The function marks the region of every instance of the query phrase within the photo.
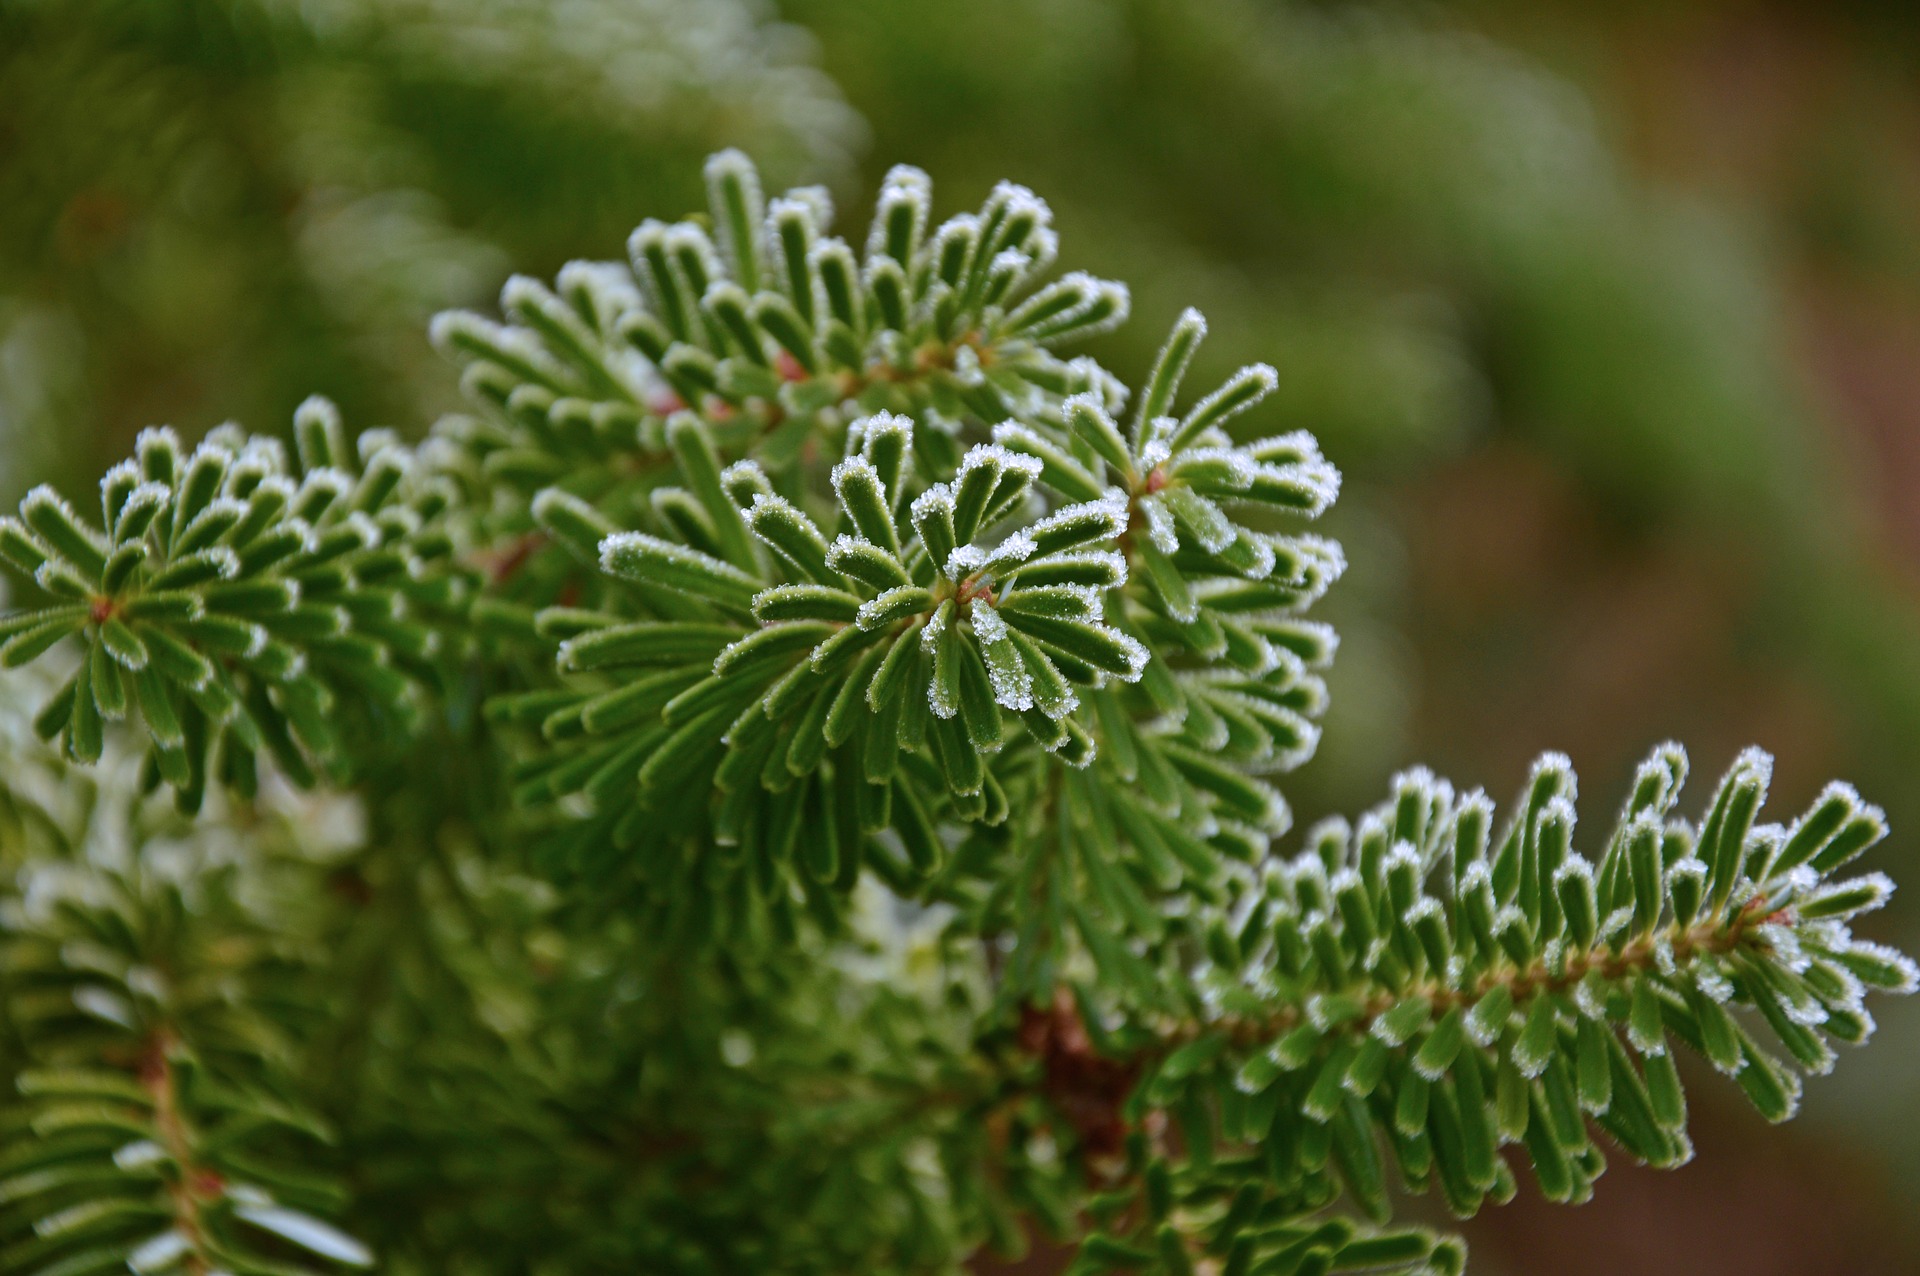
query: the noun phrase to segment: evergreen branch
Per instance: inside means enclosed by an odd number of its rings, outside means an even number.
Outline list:
[[[501,294],[507,322],[443,315],[434,336],[464,369],[480,415],[443,421],[416,452],[372,431],[351,455],[332,409],[312,401],[295,418],[301,462],[225,427],[189,455],[163,430],[105,479],[97,527],[42,488],[0,525],[0,552],[54,599],[0,621],[0,664],[25,664],[76,636],[82,663],[33,724],[73,762],[114,753],[124,718],[185,811],[215,785],[253,794],[261,752],[296,781],[394,756],[364,787],[390,855],[357,862],[344,894],[385,903],[334,967],[354,993],[329,1011],[367,1093],[333,1101],[368,1184],[456,1176],[431,1231],[390,1211],[377,1237],[405,1262],[497,1266],[501,1250],[694,1269],[944,1270],[981,1239],[1015,1249],[1026,1219],[1082,1241],[1078,1270],[1458,1273],[1459,1243],[1387,1224],[1387,1170],[1465,1214],[1514,1190],[1502,1145],[1519,1144],[1549,1197],[1582,1199],[1605,1164],[1594,1132],[1656,1166],[1690,1155],[1673,1043],[1701,1051],[1775,1120],[1792,1113],[1799,1080],[1871,1033],[1866,990],[1911,991],[1916,967],[1849,929],[1891,886],[1837,874],[1883,832],[1879,812],[1835,785],[1791,829],[1756,823],[1769,763],[1743,754],[1698,823],[1674,817],[1685,756],[1657,751],[1597,859],[1574,850],[1574,780],[1565,758],[1544,758],[1497,842],[1491,805],[1416,771],[1357,826],[1322,824],[1291,861],[1271,853],[1292,818],[1273,778],[1313,753],[1334,635],[1305,615],[1342,571],[1339,547],[1296,529],[1335,499],[1340,477],[1304,433],[1245,441],[1238,421],[1277,381],[1262,364],[1183,404],[1183,382],[1205,323],[1183,313],[1139,390],[1054,348],[1124,317],[1125,289],[1077,274],[1046,278],[1057,251],[1046,206],[1017,186],[936,227],[924,173],[890,173],[861,251],[830,235],[831,205],[818,189],[766,200],[751,165],[731,152],[709,163],[710,220],[642,224],[623,264],[572,263],[552,288],[518,277]],[[33,749],[0,790],[8,863],[23,874],[2,1005],[26,1100],[6,1114],[37,1139],[0,1164],[0,1262],[33,1270],[290,1271],[293,1261],[365,1264],[367,1251],[320,1221],[336,1193],[304,1172],[324,1131],[288,1094],[299,1050],[284,1013],[316,985],[296,933],[332,918],[310,863],[291,872],[284,916],[254,896],[278,842],[249,824],[247,856],[170,855],[111,765],[97,787]],[[495,1208],[553,1180],[579,1194],[546,1216]],[[182,841],[246,822],[220,798]],[[423,687],[450,691],[437,724],[416,714]]]
[[[1873,1031],[1865,993],[1914,991],[1917,967],[1905,956],[1853,935],[1851,919],[1882,904],[1892,887],[1882,875],[1836,876],[1885,831],[1880,812],[1834,784],[1790,827],[1756,823],[1771,760],[1751,749],[1731,769],[1699,822],[1672,814],[1685,774],[1685,754],[1667,745],[1642,766],[1629,802],[1597,862],[1572,849],[1574,778],[1563,757],[1541,760],[1502,838],[1490,840],[1491,805],[1418,771],[1401,777],[1394,797],[1351,829],[1336,820],[1309,833],[1307,850],[1251,879],[1238,901],[1197,921],[1191,937],[1208,961],[1193,986],[1198,1016],[1173,1029],[1121,1029],[1108,1048],[1145,1049],[1152,1062],[1128,1109],[1133,1119],[1165,1109],[1182,1122],[1182,1170],[1200,1191],[1223,1165],[1318,1203],[1342,1189],[1371,1214],[1385,1218],[1388,1163],[1411,1190],[1435,1189],[1463,1216],[1515,1188],[1499,1147],[1518,1144],[1550,1199],[1584,1200],[1605,1163],[1589,1121],[1633,1159],[1671,1167],[1691,1157],[1674,1043],[1701,1053],[1774,1121],[1793,1115],[1801,1072],[1824,1073],[1834,1061],[1831,1043],[1862,1044]],[[1764,1050],[1740,1008],[1754,1010],[1788,1060]]]
[[[1007,800],[980,754],[1007,743],[1002,713],[1019,714],[1040,744],[1084,764],[1094,752],[1073,685],[1139,675],[1138,641],[1100,616],[1098,582],[1118,585],[1125,571],[1115,556],[1072,551],[1122,534],[1113,503],[1097,500],[978,549],[975,535],[1021,512],[1038,463],[986,443],[960,455],[951,439],[958,417],[989,418],[1110,379],[1089,364],[1060,364],[1044,347],[1118,320],[1125,291],[1077,275],[1033,290],[1054,251],[1046,206],[1019,187],[999,187],[982,210],[932,229],[925,176],[897,169],[883,191],[863,266],[845,244],[824,237],[827,210],[815,192],[796,192],[767,206],[750,165],[729,153],[708,167],[718,245],[698,223],[644,224],[631,241],[632,270],[577,264],[562,272],[557,293],[517,279],[502,297],[512,326],[451,314],[436,322],[439,342],[467,362],[469,389],[496,406],[490,420],[442,427],[488,476],[517,475],[523,491],[564,476],[525,507],[550,540],[635,582],[629,591],[587,587],[597,606],[518,611],[489,602],[480,613],[502,632],[556,644],[573,692],[539,690],[495,703],[495,720],[539,725],[548,745],[521,765],[516,792],[530,811],[572,793],[590,810],[560,854],[577,862],[607,840],[626,848],[644,835],[692,833],[710,820],[769,884],[782,873],[804,813],[836,811],[835,834],[809,866],[814,880],[850,885],[875,832],[893,828],[907,856],[888,876],[903,885],[933,870],[949,804],[965,819],[1002,819]],[[774,490],[808,437],[854,413],[836,486],[832,545],[810,515]],[[764,769],[765,788],[786,796],[765,851],[740,816],[762,787],[738,781]],[[880,730],[863,729],[883,697],[858,695],[884,667],[888,688],[927,688],[927,701],[893,696]],[[827,778],[857,773],[861,802],[828,801]],[[1020,565],[1023,581],[1055,588],[1008,591],[1009,569]],[[622,686],[600,672],[631,667],[645,675]],[[518,591],[533,598],[555,583],[551,573]],[[725,466],[749,450],[762,459]]]
[[[846,817],[811,868],[821,881],[852,881],[842,858],[891,825],[911,858],[902,886],[937,871],[942,854],[927,813],[996,825],[1006,817],[1006,783],[1032,746],[1082,767],[1094,759],[1096,732],[1118,747],[1117,766],[1129,780],[1146,773],[1148,829],[1184,814],[1189,830],[1215,818],[1214,803],[1249,826],[1285,827],[1279,795],[1244,769],[1290,765],[1310,753],[1323,692],[1296,656],[1233,619],[1243,667],[1224,672],[1158,670],[1143,707],[1077,715],[1082,691],[1108,699],[1105,687],[1149,676],[1148,647],[1115,623],[1128,570],[1119,552],[1133,527],[1121,493],[1065,507],[1023,526],[1006,518],[1023,507],[1040,461],[994,444],[975,445],[945,483],[915,483],[912,422],[886,413],[851,425],[848,458],[835,468],[834,540],[750,462],[728,469],[701,510],[703,527],[747,526],[768,552],[725,551],[716,534],[699,547],[645,533],[617,533],[600,541],[601,564],[615,574],[681,597],[673,619],[622,621],[613,613],[548,612],[541,621],[559,633],[561,666],[576,673],[636,666],[645,676],[610,688],[592,681],[575,694],[536,692],[495,706],[502,718],[536,721],[552,745],[522,771],[535,784],[581,785],[599,807],[629,792],[622,759],[652,756],[615,842],[630,844],[642,831],[696,826],[709,773],[722,789],[719,836],[730,841],[759,790],[803,789],[767,834],[772,860],[784,863],[808,811],[836,811]],[[555,536],[585,548],[602,527],[580,503],[547,493],[535,505]],[[1271,608],[1299,609],[1317,595],[1327,577],[1301,565],[1296,588],[1261,598]],[[857,766],[874,799],[831,805],[826,781]],[[1269,571],[1295,543],[1269,533],[1262,567]],[[1303,632],[1285,611],[1256,617],[1279,633]],[[521,791],[528,805],[552,799],[556,791],[536,786]],[[1137,724],[1131,714],[1185,724],[1168,730]],[[686,747],[654,748],[678,728]]]
[[[35,719],[43,737],[61,736],[68,758],[89,763],[101,756],[105,723],[136,716],[144,725],[155,773],[175,787],[184,810],[196,809],[211,776],[251,795],[257,783],[259,752],[303,784],[313,781],[312,760],[342,765],[339,701],[380,719],[407,723],[440,647],[441,629],[426,618],[461,601],[466,590],[446,516],[455,496],[448,484],[412,475],[412,457],[388,431],[363,433],[355,459],[332,404],[312,398],[295,415],[301,463],[293,467],[280,443],[222,427],[189,454],[169,428],[142,432],[136,458],[113,468],[101,482],[102,521],[91,523],[46,486],[27,494],[17,518],[0,518],[0,554],[53,597],[50,605],[0,619],[0,664],[16,667],[77,636],[84,652],[80,668]]]
[[[506,324],[455,311],[434,321],[436,343],[465,365],[464,381],[473,397],[494,408],[490,419],[447,422],[442,428],[496,479],[529,491],[553,482],[597,498],[639,461],[666,455],[665,422],[678,410],[691,409],[714,430],[717,444],[737,452],[758,441],[779,450],[804,442],[826,412],[855,404],[859,412],[897,411],[944,422],[1015,415],[1038,398],[1082,389],[1090,370],[1051,356],[1048,347],[1111,327],[1127,314],[1125,288],[1077,274],[1038,284],[1055,253],[1050,210],[1028,190],[1003,183],[978,213],[954,217],[929,234],[931,183],[915,169],[897,168],[884,185],[863,262],[844,241],[825,235],[833,213],[824,193],[812,187],[766,203],[752,164],[737,152],[722,152],[707,165],[715,237],[700,222],[646,222],[629,241],[631,266],[576,261],[561,271],[552,290],[524,276],[510,280],[501,297]],[[922,437],[949,466],[958,458],[938,438]]]
[[[1001,426],[999,443],[973,445],[943,482],[928,474],[913,421],[887,412],[853,421],[832,479],[837,506],[824,526],[775,490],[771,476],[753,461],[720,470],[700,420],[685,414],[667,423],[688,484],[663,532],[617,533],[584,502],[550,489],[533,502],[550,535],[614,574],[636,583],[646,620],[568,608],[528,619],[560,642],[562,672],[642,669],[639,681],[530,693],[495,704],[498,719],[539,725],[548,745],[522,766],[521,802],[531,808],[573,791],[595,812],[566,854],[576,859],[603,836],[629,847],[646,833],[694,831],[708,818],[705,791],[721,789],[714,827],[770,884],[792,863],[802,823],[823,818],[832,830],[806,868],[819,883],[850,884],[864,858],[907,891],[940,870],[943,821],[1000,825],[1008,809],[1007,778],[1023,770],[1029,746],[1087,766],[1103,738],[1115,747],[1114,769],[1148,791],[1142,835],[1105,838],[1109,846],[1146,839],[1161,891],[1179,881],[1164,866],[1224,815],[1249,845],[1286,826],[1284,802],[1255,772],[1292,766],[1311,754],[1325,691],[1296,651],[1322,663],[1332,652],[1324,631],[1297,618],[1339,572],[1338,550],[1324,541],[1233,525],[1215,502],[1286,515],[1318,515],[1338,481],[1304,435],[1238,448],[1218,429],[1230,409],[1252,403],[1271,376],[1243,373],[1194,409],[1175,454],[1165,418],[1128,453],[1096,394],[1066,400],[1060,417],[1080,431],[1049,444],[1039,430]],[[1018,521],[1051,458],[1080,477],[1049,483],[1064,495],[1095,494],[1031,522]],[[761,827],[746,819],[762,791],[792,794]],[[1130,493],[1089,472],[1102,439]],[[1128,591],[1128,556],[1160,574],[1158,588]],[[1182,554],[1177,529],[1209,519],[1206,542]],[[1181,377],[1162,366],[1155,391],[1170,406]],[[1143,697],[1124,704],[1107,687],[1145,678]],[[1169,345],[1192,348],[1199,319],[1187,315]],[[903,865],[871,838],[889,830],[907,855]],[[1096,714],[1079,713],[1083,692],[1096,698]],[[1177,590],[1187,604],[1170,613],[1165,598]],[[1151,641],[1168,653],[1150,665]]]
[[[241,868],[221,858],[220,842],[142,811],[129,758],[111,761],[112,779],[93,815],[67,828],[74,858],[31,864],[5,915],[4,1006],[26,1053],[8,1068],[19,1097],[0,1100],[0,1119],[15,1135],[0,1158],[0,1264],[40,1276],[102,1271],[275,1274],[368,1267],[372,1259],[364,1247],[317,1216],[337,1213],[344,1196],[323,1168],[331,1132],[290,1094],[291,1043],[284,1028],[260,1010],[263,999],[287,1000],[298,946],[242,901],[268,881],[265,863],[243,885]],[[121,840],[130,825],[137,841],[130,849]]]

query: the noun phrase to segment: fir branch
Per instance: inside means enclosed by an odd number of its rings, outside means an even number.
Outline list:
[[[9,1267],[269,1271],[293,1250],[351,1265],[365,1251],[302,1211],[333,1208],[331,1188],[298,1172],[320,1127],[290,1095],[301,1045],[281,1014],[325,982],[284,930],[342,941],[324,1039],[344,1042],[353,1077],[330,1085],[382,1248],[430,1269],[540,1251],[587,1268],[945,1270],[980,1241],[1016,1249],[1027,1220],[1081,1242],[1080,1270],[1459,1272],[1459,1243],[1388,1222],[1388,1173],[1466,1213],[1515,1189],[1503,1145],[1519,1145],[1549,1197],[1582,1199],[1605,1164],[1595,1130],[1640,1161],[1674,1165],[1689,1155],[1674,1043],[1701,1051],[1775,1120],[1791,1114],[1799,1080],[1872,1032],[1864,993],[1913,989],[1914,964],[1850,931],[1891,885],[1837,874],[1884,831],[1879,812],[1836,784],[1790,829],[1757,823],[1769,762],[1744,753],[1697,822],[1673,816],[1685,755],[1658,750],[1599,855],[1575,851],[1574,778],[1565,758],[1543,758],[1498,840],[1490,804],[1415,771],[1356,826],[1322,824],[1291,860],[1273,855],[1292,818],[1275,779],[1314,752],[1335,636],[1307,615],[1345,566],[1338,546],[1301,529],[1338,495],[1339,476],[1304,433],[1261,438],[1241,423],[1277,381],[1259,364],[1194,397],[1182,386],[1205,323],[1185,312],[1138,389],[1057,347],[1124,318],[1124,287],[1050,269],[1058,251],[1045,204],[1015,185],[936,225],[924,173],[890,172],[861,249],[832,235],[831,201],[812,188],[768,200],[743,156],[709,162],[710,219],[642,223],[623,263],[573,263],[549,286],[516,277],[501,294],[505,321],[443,315],[434,336],[463,367],[477,414],[442,421],[417,450],[372,431],[350,449],[330,407],[313,401],[295,419],[300,458],[225,427],[189,454],[164,430],[105,478],[98,526],[43,488],[0,524],[0,551],[53,598],[0,621],[0,664],[79,646],[82,664],[33,723],[65,761],[25,744],[0,805],[25,890],[11,905],[4,1044],[35,1063],[13,1115],[37,1136],[0,1189]],[[164,845],[241,827],[265,760],[299,782],[355,775],[378,819],[344,884],[301,864],[277,913],[247,896],[279,843],[248,823],[249,855],[169,861]],[[113,763],[125,738],[201,820],[159,833]],[[433,1226],[384,1209],[433,1175]],[[496,1207],[559,1183],[572,1195],[549,1217]],[[380,905],[342,926],[331,892]],[[64,763],[108,757],[97,791]]]
[[[367,432],[351,450],[332,404],[312,398],[295,415],[300,461],[291,465],[281,444],[224,427],[189,453],[169,428],[142,432],[136,458],[113,468],[101,482],[101,522],[92,524],[49,488],[36,488],[23,500],[19,518],[0,518],[0,554],[52,596],[51,604],[0,619],[0,665],[20,666],[74,636],[84,649],[81,666],[35,720],[43,737],[61,736],[68,758],[91,763],[102,754],[105,723],[135,717],[144,725],[155,773],[175,787],[184,810],[196,809],[211,779],[253,793],[263,752],[297,781],[312,783],[315,764],[343,765],[338,701],[349,698],[360,712],[405,723],[417,712],[420,682],[430,680],[444,634],[433,613],[458,606],[468,591],[445,515],[456,497],[447,484],[413,474],[412,457],[387,431]]]
[[[1573,776],[1562,757],[1542,759],[1499,842],[1489,839],[1490,804],[1416,771],[1354,830],[1337,821],[1310,832],[1307,850],[1252,877],[1235,903],[1197,918],[1188,935],[1207,963],[1191,975],[1195,1017],[1168,1024],[1147,1017],[1112,1032],[1109,1047],[1145,1070],[1126,1114],[1133,1123],[1158,1110],[1180,1118],[1185,1153],[1175,1161],[1196,1192],[1217,1180],[1212,1166],[1256,1160],[1261,1178],[1316,1202],[1342,1189],[1371,1214],[1385,1218],[1388,1164],[1411,1190],[1434,1189],[1461,1215],[1514,1190],[1500,1146],[1518,1145],[1550,1199],[1584,1200],[1605,1163],[1588,1121],[1636,1161],[1673,1166],[1691,1157],[1674,1045],[1683,1043],[1729,1075],[1771,1121],[1793,1115],[1801,1074],[1830,1069],[1833,1043],[1861,1045],[1873,1031],[1865,993],[1914,991],[1915,963],[1850,931],[1851,919],[1882,904],[1891,887],[1881,875],[1836,876],[1885,831],[1879,812],[1836,784],[1790,827],[1756,823],[1769,761],[1754,750],[1742,755],[1696,823],[1672,814],[1686,770],[1683,752],[1666,745],[1642,767],[1633,793],[1597,864],[1573,849]],[[1764,1050],[1738,1008],[1754,1009],[1788,1060]]]
[[[310,1273],[371,1266],[368,1250],[319,1216],[338,1212],[344,1197],[328,1170],[330,1130],[291,1094],[292,1039],[260,1003],[297,995],[288,968],[298,960],[298,944],[249,904],[283,868],[270,835],[254,851],[268,862],[246,872],[226,858],[220,837],[163,818],[134,797],[134,762],[123,754],[109,760],[113,775],[97,810],[69,830],[74,858],[31,863],[4,914],[7,1013],[26,1053],[8,1069],[19,1098],[0,1101],[0,1119],[16,1135],[0,1158],[0,1259],[9,1271],[44,1274],[100,1271]]]

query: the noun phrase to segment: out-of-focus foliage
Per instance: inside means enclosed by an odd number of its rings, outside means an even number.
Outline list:
[[[329,921],[325,875],[355,844],[354,807],[343,798],[296,798],[280,785],[259,802],[215,803],[217,818],[189,821],[142,793],[137,756],[116,745],[95,772],[72,771],[38,742],[8,731],[0,749],[7,778],[3,804],[9,878],[0,902],[0,946],[6,970],[0,1051],[13,1091],[0,1113],[0,1252],[9,1271],[89,1271],[124,1265],[150,1272],[263,1271],[293,1255],[325,1272],[370,1265],[366,1248],[325,1220],[343,1206],[334,1131],[315,1113],[296,1082],[307,1036],[324,1014],[325,989],[314,981]],[[13,673],[0,690],[11,723],[48,689]]]
[[[141,425],[172,417],[282,420],[307,393],[332,393],[358,419],[398,419],[446,398],[446,378],[421,336],[432,311],[485,296],[512,262],[540,267],[626,232],[636,207],[691,199],[699,159],[722,142],[749,143],[777,175],[845,174],[863,126],[812,63],[809,37],[777,22],[758,0],[475,0],[191,0],[157,5],[128,0],[5,0],[0,18],[0,486],[13,495],[53,466],[87,470]]]

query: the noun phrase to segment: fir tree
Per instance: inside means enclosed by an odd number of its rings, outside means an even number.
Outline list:
[[[1391,1221],[1396,1192],[1431,1192],[1460,1216],[1511,1196],[1522,1168],[1555,1200],[1585,1199],[1609,1153],[1669,1166],[1690,1156],[1677,1054],[1700,1054],[1776,1121],[1793,1113],[1800,1079],[1871,1034],[1866,992],[1913,990],[1913,963],[1851,932],[1891,884],[1844,871],[1885,832],[1881,813],[1841,783],[1785,824],[1762,820],[1770,760],[1748,750],[1699,803],[1684,804],[1685,753],[1656,749],[1605,833],[1580,840],[1568,760],[1543,756],[1508,811],[1415,769],[1357,821],[1320,823],[1292,851],[1278,778],[1313,753],[1335,635],[1308,614],[1345,566],[1338,546],[1306,529],[1336,498],[1340,478],[1306,433],[1263,437],[1246,423],[1279,374],[1259,365],[1195,392],[1185,375],[1206,323],[1189,310],[1134,385],[1067,349],[1127,318],[1124,286],[1053,267],[1058,245],[1043,201],[1003,183],[978,211],[935,222],[925,173],[893,169],[862,241],[838,238],[823,190],[767,198],[744,156],[711,159],[707,215],[635,230],[626,263],[584,262],[505,286],[499,319],[450,313],[433,325],[474,403],[413,446],[310,400],[295,417],[293,448],[225,426],[194,447],[158,428],[102,480],[97,518],[43,487],[0,523],[0,553],[46,596],[0,622],[0,666],[27,666],[4,724],[6,1148],[0,1152],[0,1265],[34,1273],[389,1271],[953,1271],[983,1245],[1017,1251],[1030,1229],[1075,1239],[1080,1272],[1459,1272],[1461,1243]]]

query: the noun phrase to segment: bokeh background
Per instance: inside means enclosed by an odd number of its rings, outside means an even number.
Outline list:
[[[453,380],[423,340],[425,317],[448,304],[484,304],[511,268],[546,274],[573,256],[617,256],[633,222],[697,205],[700,157],[723,144],[749,148],[774,182],[821,182],[857,210],[891,162],[927,167],[946,209],[973,205],[1002,176],[1029,184],[1056,205],[1067,264],[1134,284],[1134,320],[1093,352],[1125,375],[1141,368],[1183,304],[1213,321],[1204,376],[1263,358],[1282,373],[1262,424],[1313,429],[1349,479],[1334,521],[1352,564],[1331,605],[1344,636],[1325,746],[1290,787],[1302,819],[1373,802],[1391,771],[1417,761],[1504,798],[1542,747],[1566,750],[1586,777],[1589,822],[1602,822],[1644,750],[1671,736],[1692,750],[1700,788],[1749,740],[1777,754],[1775,801],[1794,808],[1839,774],[1885,805],[1897,830],[1878,866],[1920,883],[1920,17],[1911,4],[1860,0],[1489,0],[1360,6],[1257,0],[504,0],[0,0],[0,502],[47,478],[82,493],[143,425],[169,421],[193,436],[225,418],[268,429],[314,390],[336,397],[355,422],[417,430],[453,402]],[[1888,1005],[1876,1045],[1810,1086],[1802,1121],[1775,1131],[1706,1077],[1694,1091],[1699,1161],[1668,1176],[1614,1169],[1592,1205],[1566,1212],[1522,1199],[1467,1225],[1481,1276],[1643,1272],[1751,1276],[1920,1272],[1920,1005]],[[1920,887],[1879,924],[1880,938],[1920,945]]]

